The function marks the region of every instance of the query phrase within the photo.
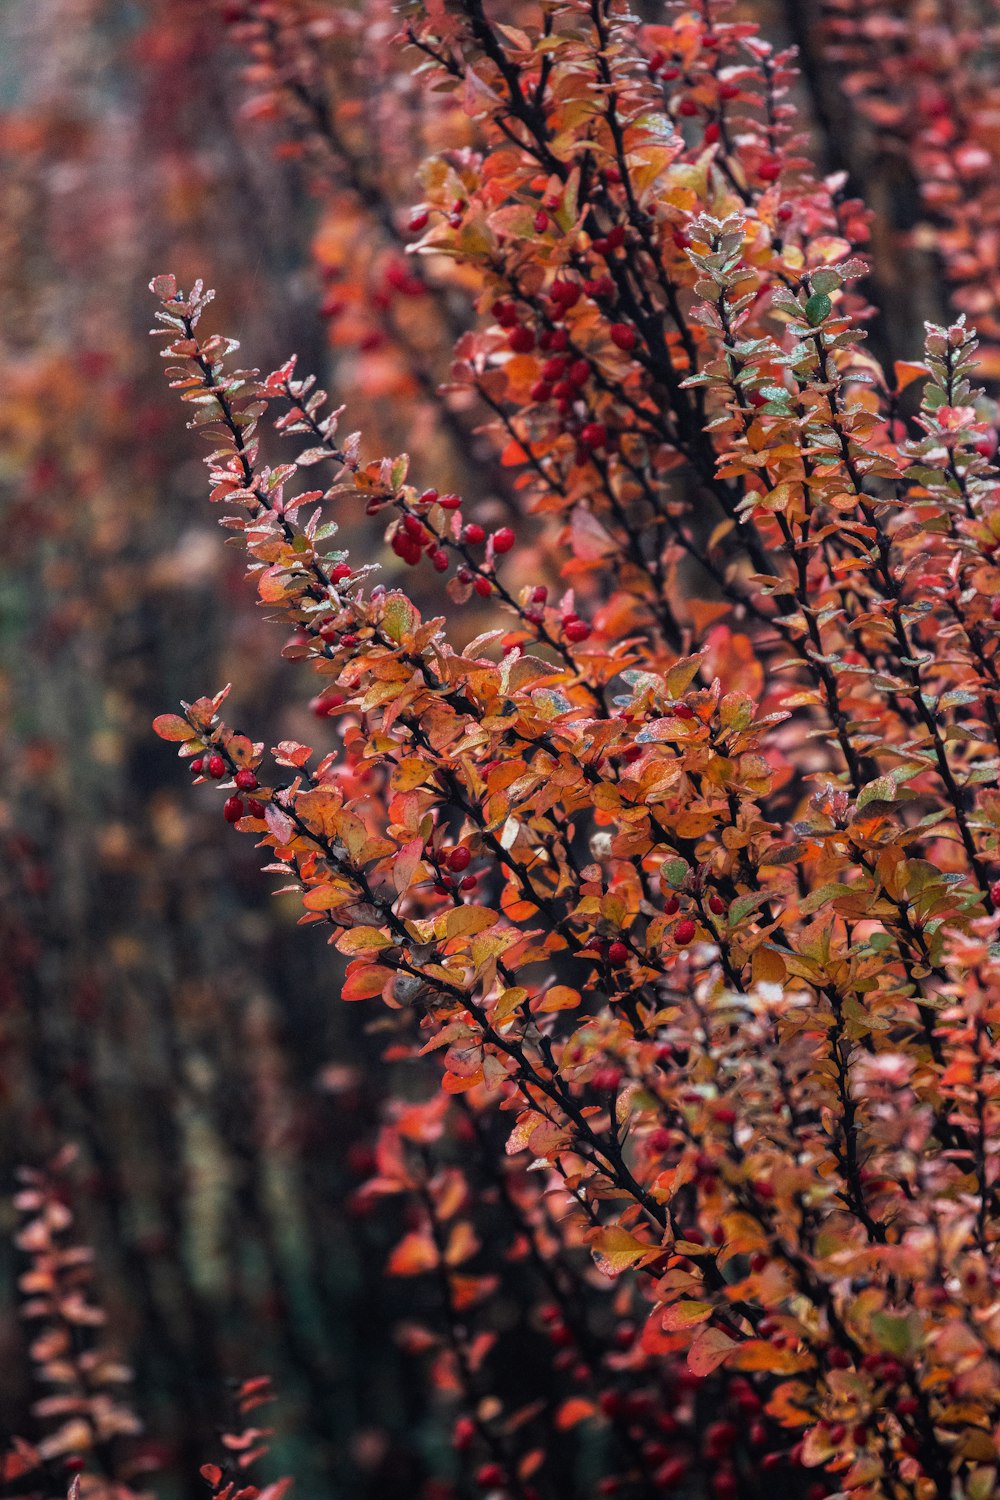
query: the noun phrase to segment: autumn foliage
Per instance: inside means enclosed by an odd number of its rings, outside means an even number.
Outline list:
[[[380,1048],[381,1112],[348,1213],[392,1212],[384,1276],[413,1287],[412,1311],[394,1335],[419,1368],[441,1440],[426,1445],[419,1500],[486,1494],[531,1500],[581,1496],[986,1500],[1000,1492],[1000,1117],[1000,474],[994,465],[1000,309],[996,31],[976,4],[884,7],[829,0],[808,36],[862,129],[880,131],[912,176],[940,262],[940,318],[896,350],[879,306],[879,227],[855,189],[850,134],[843,169],[823,174],[801,115],[795,49],[771,43],[752,6],[707,0],[636,18],[617,0],[508,4],[436,0],[344,10],[300,0],[250,0],[220,9],[247,88],[246,129],[267,125],[314,195],[318,310],[337,358],[333,397],[294,355],[268,374],[240,365],[238,341],[214,326],[211,290],[164,272],[150,282],[166,378],[208,449],[209,497],[246,569],[297,698],[316,715],[310,740],[255,738],[255,678],[196,697],[154,720],[201,797],[217,798],[218,838],[243,837],[299,921],[330,946],[330,988]],[[51,1432],[3,1459],[0,1494],[64,1494],[67,1463],[78,1495],[123,1500],[139,1488],[126,1371],[105,1347],[87,1253],[70,1246],[64,1157],[24,1173],[17,1202],[33,1360],[53,1392],[33,1412]],[[271,1437],[250,1413],[272,1394],[266,1377],[238,1371],[232,1418],[200,1472],[215,1500],[281,1500],[291,1480],[248,1477]],[[962,47],[985,24],[982,57]]]

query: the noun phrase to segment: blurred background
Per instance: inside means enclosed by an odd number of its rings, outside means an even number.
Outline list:
[[[412,1308],[414,1285],[383,1278],[384,1257],[401,1230],[392,1204],[375,1209],[358,1192],[386,1087],[407,1088],[379,1060],[385,1042],[369,1007],[339,1004],[337,963],[315,932],[297,932],[295,899],[272,897],[252,842],[227,830],[216,799],[188,787],[170,748],[151,736],[152,716],[234,681],[231,721],[270,745],[287,736],[329,748],[336,728],[310,716],[311,681],[287,662],[207,504],[201,456],[148,337],[151,274],[167,271],[220,289],[210,325],[241,340],[245,362],[269,371],[290,354],[351,401],[346,430],[362,427],[368,456],[408,448],[428,483],[460,488],[484,520],[516,505],[516,487],[458,394],[438,409],[430,399],[469,312],[455,277],[415,291],[398,270],[421,149],[471,127],[422,94],[388,40],[396,27],[388,4],[328,12],[315,37],[329,63],[289,115],[274,99],[275,53],[246,47],[242,7],[185,0],[8,0],[0,8],[0,705],[0,1370],[0,1440],[36,1436],[16,1285],[14,1171],[77,1144],[71,1189],[81,1237],[94,1247],[111,1340],[136,1369],[134,1395],[162,1496],[203,1494],[197,1466],[211,1456],[228,1378],[270,1373],[281,1396],[274,1470],[295,1470],[302,1493],[389,1499],[415,1494],[428,1452],[446,1442],[395,1327]],[[741,5],[773,37],[806,46],[801,110],[823,170],[845,170],[876,211],[873,344],[883,353],[913,357],[922,319],[945,309],[938,250],[895,123],[847,102],[843,59],[817,41],[818,5]],[[397,577],[401,564],[355,516],[345,537]],[[406,577],[422,606],[439,608],[427,569]],[[327,160],[302,139],[323,124],[315,105],[326,101]],[[458,631],[474,635],[486,618],[467,608]]]

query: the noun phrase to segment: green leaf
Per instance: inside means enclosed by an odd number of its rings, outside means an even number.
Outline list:
[[[905,1313],[898,1314],[886,1311],[873,1313],[871,1320],[871,1331],[879,1347],[897,1357],[906,1359],[917,1353],[923,1343],[923,1326],[919,1311],[911,1308]]]
[[[864,786],[858,796],[856,804],[856,809],[860,810],[873,802],[892,802],[896,800],[897,790],[894,779],[889,774],[878,778]]]
[[[805,304],[805,315],[810,324],[815,327],[822,323],[830,314],[832,310],[832,303],[830,298],[824,291],[817,291],[808,298]]]
[[[392,594],[385,604],[383,615],[383,627],[390,638],[398,643],[402,641],[407,634],[411,633],[416,622],[416,611],[410,601],[402,594]]]

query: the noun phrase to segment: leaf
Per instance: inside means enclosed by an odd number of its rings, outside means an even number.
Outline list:
[[[386,983],[392,976],[392,970],[358,960],[349,965],[347,975],[341,990],[341,999],[346,1002],[364,1000],[381,994]]]
[[[386,1268],[388,1274],[396,1276],[410,1276],[423,1274],[436,1268],[439,1263],[439,1257],[436,1247],[428,1234],[417,1230],[406,1235],[396,1246],[389,1257]]]
[[[882,1311],[874,1313],[871,1318],[871,1330],[876,1342],[880,1348],[902,1359],[909,1359],[921,1349],[924,1341],[923,1323],[918,1311],[912,1307],[905,1314]]]
[[[916,380],[929,377],[930,372],[926,364],[916,362],[897,360],[894,364],[894,371],[896,380],[897,390],[901,392]]]
[[[411,884],[414,875],[422,860],[424,849],[424,839],[418,836],[405,845],[393,861],[392,866],[393,884],[398,894],[403,894]]]
[[[480,933],[497,923],[497,914],[490,910],[473,906],[463,906],[452,909],[445,915],[443,925],[443,936],[447,939]]]
[[[852,895],[856,894],[856,888],[843,882],[829,882],[812,891],[799,905],[799,910],[802,915],[809,915],[834,901],[839,897]]]
[[[710,1318],[715,1310],[714,1304],[685,1299],[665,1308],[662,1317],[662,1327],[668,1331],[676,1331],[699,1324]]]
[[[863,786],[857,798],[856,807],[859,810],[873,802],[886,802],[891,803],[896,800],[897,792],[896,783],[890,775],[885,775],[879,777]]]
[[[593,1402],[583,1397],[571,1397],[562,1403],[556,1414],[556,1425],[559,1430],[567,1430],[583,1421],[589,1420],[596,1415],[597,1408]]]
[[[347,930],[337,939],[336,946],[341,953],[350,955],[387,948],[392,945],[389,937],[378,928],[362,926]]]
[[[538,1007],[541,1012],[549,1013],[578,1008],[581,1002],[581,995],[576,989],[563,985],[557,985],[549,988],[545,993]]]
[[[405,637],[412,633],[418,617],[416,609],[405,595],[395,592],[387,598],[383,612],[382,624],[386,634],[397,643],[402,642]]]
[[[806,318],[813,327],[818,326],[829,316],[832,310],[832,301],[826,293],[821,291],[813,294],[807,299],[804,309]]]
[[[178,715],[172,714],[164,714],[156,717],[152,725],[155,733],[162,739],[175,742],[187,741],[197,737],[197,733],[185,719]]]
[[[279,765],[294,768],[301,768],[312,755],[312,748],[293,741],[281,741],[273,750],[274,757]]]
[[[731,1361],[732,1367],[744,1370],[763,1371],[781,1374],[793,1374],[812,1367],[815,1358],[807,1352],[799,1354],[792,1350],[778,1347],[767,1339],[748,1339],[740,1344]]]
[[[314,887],[305,893],[302,903],[306,910],[316,912],[333,910],[346,904],[350,904],[355,898],[352,892],[347,888],[330,883],[325,883]]]
[[[491,1016],[491,1021],[496,1025],[512,1016],[529,996],[529,991],[523,987],[512,987],[507,989],[499,996]]]
[[[690,686],[702,665],[702,655],[680,658],[665,674],[665,683],[668,695],[674,699],[679,698]]]
[[[590,1240],[591,1253],[598,1268],[604,1275],[613,1278],[635,1264],[651,1251],[650,1245],[638,1239],[619,1224],[600,1228],[593,1233]]]
[[[692,1345],[688,1353],[688,1367],[695,1375],[704,1376],[709,1374],[726,1361],[733,1352],[741,1346],[719,1329],[709,1328],[699,1335]]]

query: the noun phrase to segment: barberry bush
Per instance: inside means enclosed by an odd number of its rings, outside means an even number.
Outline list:
[[[266,865],[343,959],[340,998],[368,1006],[406,1083],[388,1103],[365,1196],[403,1199],[402,1234],[385,1269],[435,1287],[437,1318],[416,1318],[406,1335],[452,1415],[463,1484],[509,1495],[643,1494],[985,1497],[997,1492],[997,985],[1000,518],[993,407],[976,385],[977,335],[963,315],[927,328],[923,353],[882,367],[865,348],[867,213],[839,179],[816,176],[790,100],[794,60],[723,3],[678,9],[643,27],[614,0],[572,0],[495,19],[475,0],[404,6],[393,46],[416,68],[438,143],[422,163],[399,294],[468,299],[443,402],[479,414],[499,466],[516,474],[505,513],[487,519],[402,456],[377,457],[293,358],[268,376],[235,366],[236,341],[205,329],[211,292],[153,279],[168,376],[210,444],[210,486],[293,668],[317,674],[315,742],[265,746],[229,724],[224,690],[156,720],[196,780],[220,787],[223,817],[264,849]],[[282,12],[236,8],[232,20],[273,47]],[[440,611],[417,610],[405,569],[440,575]],[[485,631],[465,622],[475,606],[491,609]]]
[[[59,601],[9,673],[65,742],[65,759],[16,742],[3,789],[5,963],[0,990],[8,1151],[28,1159],[14,1196],[22,1307],[35,1400],[0,1461],[0,1494],[118,1498],[150,1490],[280,1500],[291,1466],[348,1500],[469,1497],[971,1497],[997,1493],[995,1044],[1000,592],[996,405],[981,389],[997,378],[997,21],[983,0],[844,0],[625,7],[616,0],[332,4],[273,0],[200,6],[151,1],[136,57],[160,70],[148,104],[169,274],[153,278],[170,384],[209,443],[210,492],[264,609],[254,622],[202,532],[179,514],[188,443],[164,486],[170,424],[144,384],[155,363],[126,341],[131,308],[108,288],[110,255],[91,254],[78,293],[60,295],[71,355],[25,364],[22,297],[1,338],[3,488],[15,475],[13,599],[56,583]],[[148,689],[129,647],[154,619],[172,631],[164,708],[182,680],[193,700],[155,725],[218,803],[163,778],[149,821]],[[11,217],[33,217],[32,174],[56,120],[2,122],[0,176]],[[313,1447],[267,1479],[258,1337]],[[89,224],[79,166],[63,171],[58,261],[73,267],[123,220]],[[68,1149],[51,1159],[53,1132],[82,1139],[105,1242],[74,1243]],[[123,748],[73,780],[74,729],[110,706]],[[407,1370],[410,1469],[392,1469],[393,1379]],[[304,188],[312,197],[312,273],[277,275],[292,260]],[[301,1034],[306,1013],[355,1042],[334,1065]],[[343,1338],[342,1277],[355,1275],[365,1345]],[[346,1451],[343,1360],[369,1423]],[[268,925],[251,870],[263,861],[282,894]],[[241,368],[219,321],[249,342],[274,373]],[[289,957],[282,921],[320,927]],[[13,257],[0,296],[39,275]],[[243,88],[242,120],[227,142],[219,125]],[[198,273],[227,287],[218,320]],[[233,675],[236,722],[224,693],[193,697]],[[76,799],[75,832],[59,832],[64,796]],[[175,550],[147,562],[155,528]]]

